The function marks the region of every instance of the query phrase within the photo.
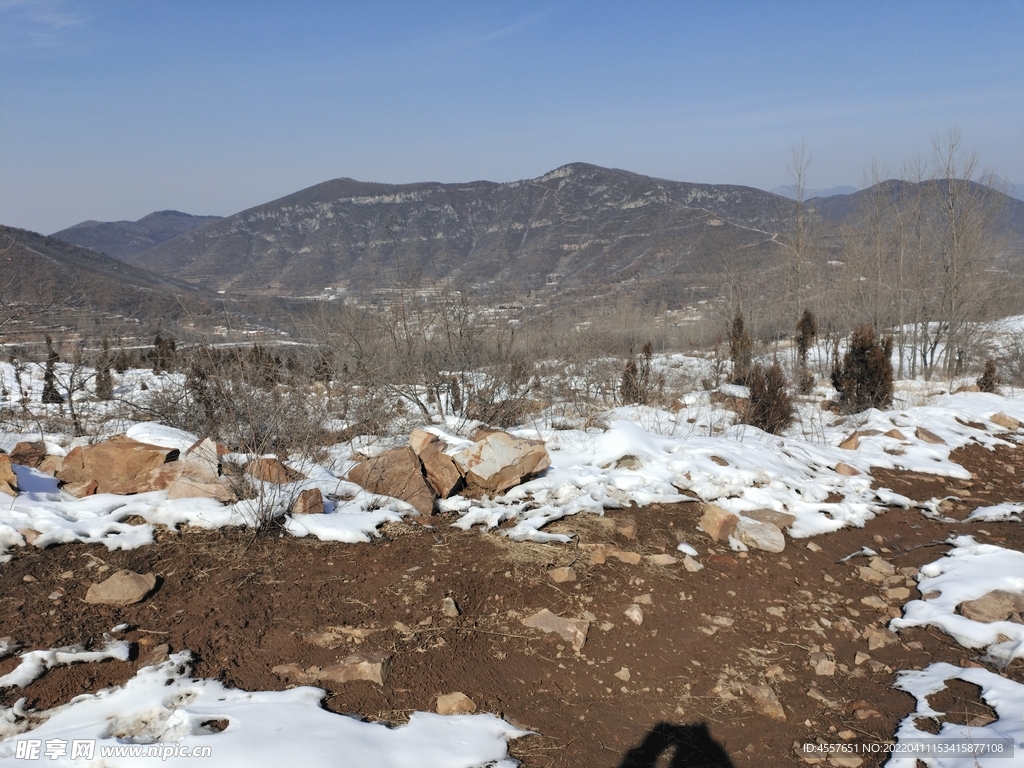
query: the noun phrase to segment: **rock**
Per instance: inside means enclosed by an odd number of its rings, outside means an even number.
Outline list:
[[[768,552],[779,553],[785,550],[785,538],[781,530],[773,524],[746,518],[741,518],[736,527],[735,534],[736,538],[748,547]]]
[[[170,651],[170,645],[165,643],[153,647],[149,653],[145,658],[140,660],[139,666],[153,666],[161,664],[168,659]]]
[[[1020,422],[1016,419],[1007,415],[1003,412],[998,412],[990,417],[989,420],[1001,427],[1010,431],[1016,431],[1020,426]]]
[[[862,632],[862,637],[868,641],[868,648],[870,652],[887,646],[896,643],[898,640],[895,634],[889,630],[872,626],[868,626]],[[863,661],[870,660],[870,657],[862,660]]]
[[[642,625],[644,619],[644,615],[642,609],[638,604],[635,603],[628,606],[624,613],[635,625]]]
[[[909,589],[905,587],[895,587],[884,590],[884,595],[887,600],[891,601],[906,600],[910,595]]]
[[[742,517],[750,518],[759,522],[772,524],[780,529],[784,529],[793,524],[796,520],[796,516],[791,514],[766,508],[753,510],[742,513]]]
[[[854,662],[855,666],[859,666],[866,662],[871,660],[872,657],[868,654],[863,652],[858,651],[855,655]]]
[[[867,566],[860,566],[858,569],[858,575],[861,580],[874,584],[881,584],[885,582],[886,576],[878,571]]]
[[[205,462],[179,461],[149,473],[146,479],[154,489],[162,485],[167,489],[168,499],[191,498],[211,498],[226,504],[238,502],[238,495],[227,478],[218,476],[215,472],[211,473]]]
[[[476,711],[476,704],[467,696],[461,692],[448,693],[437,697],[436,706],[436,712],[441,715],[451,715],[470,714]]]
[[[282,463],[278,458],[256,458],[244,464],[243,471],[247,474],[259,480],[275,484],[282,484],[299,481],[305,479],[303,475]]]
[[[554,583],[562,583],[576,581],[577,576],[575,570],[571,567],[561,567],[548,570],[548,576]]]
[[[54,455],[47,455],[42,460],[37,468],[37,470],[54,478],[63,467],[63,457]]]
[[[461,474],[453,459],[444,452],[445,444],[438,438],[422,447],[418,455],[423,467],[427,481],[438,497],[447,498],[453,494],[462,483],[463,479]]]
[[[706,503],[700,503],[702,514],[698,524],[700,529],[716,541],[723,541],[733,534],[739,522],[738,516],[714,504]]]
[[[156,576],[152,573],[140,574],[127,570],[119,570],[103,582],[90,586],[85,597],[85,603],[122,606],[134,604],[142,601],[156,586]]]
[[[69,494],[78,498],[82,498],[97,494],[98,483],[95,479],[86,481],[65,484],[61,486],[61,490]]]
[[[756,709],[762,714],[776,720],[783,722],[787,722],[787,717],[779,699],[775,693],[769,686],[762,685],[760,686],[748,686],[745,690],[746,694],[750,697],[754,704]]]
[[[28,546],[32,546],[41,534],[41,532],[31,528],[18,529]],[[26,575],[23,579],[34,581],[36,578]]]
[[[881,612],[887,612],[889,607],[887,602],[876,596],[868,596],[861,599],[861,604],[875,609]]]
[[[603,544],[581,544],[580,549],[590,553],[590,565],[600,565],[606,562],[608,555],[608,547]]]
[[[11,463],[37,469],[46,455],[46,449],[45,445],[42,441],[30,442],[23,441],[17,443],[10,453],[9,456]]]
[[[317,488],[302,490],[292,505],[291,512],[292,515],[318,514],[323,514],[325,510],[323,497],[321,491]]]
[[[631,552],[619,550],[610,550],[606,553],[608,557],[613,557],[625,563],[633,565],[639,564],[641,561],[641,555],[636,552]]]
[[[834,676],[836,669],[836,665],[833,659],[823,658],[818,660],[814,665],[815,674],[819,676]]]
[[[629,682],[631,676],[630,672],[628,668],[624,666],[618,672],[614,673],[614,677],[618,678],[624,682]]]
[[[545,632],[558,634],[564,640],[571,643],[574,650],[579,651],[585,644],[590,622],[583,619],[566,619],[555,614],[545,608],[530,616],[520,621],[525,626],[539,629]]]
[[[646,558],[652,565],[661,566],[668,566],[673,565],[678,562],[674,556],[667,554],[657,554],[653,555],[647,555]]]
[[[981,391],[980,387],[976,384],[967,384],[961,386],[954,390],[953,390],[952,394],[967,393],[975,393]]]
[[[64,483],[78,483],[96,480],[98,493],[130,494],[165,488],[166,484],[157,488],[152,487],[152,473],[163,468],[165,464],[178,461],[180,450],[148,444],[122,437],[96,444],[76,447],[64,458],[63,465],[56,477]]]
[[[1003,590],[994,590],[977,599],[962,602],[959,606],[959,613],[966,618],[976,621],[987,623],[1007,620],[1017,623],[1024,623],[1021,618],[1024,613],[1024,595],[1017,594]]]
[[[899,430],[894,428],[884,433],[883,432],[883,436],[900,441],[905,441],[906,437]]]
[[[325,667],[314,666],[304,670],[294,663],[274,666],[271,671],[283,677],[289,678],[301,683],[307,683],[323,681],[338,682],[346,682],[364,680],[383,686],[390,672],[391,657],[385,654],[368,652],[359,652],[345,657],[335,664]]]
[[[205,438],[196,442],[186,450],[183,460],[193,464],[206,473],[215,476],[219,476],[221,472],[221,457],[228,452],[226,447],[209,438]]]
[[[434,501],[434,492],[423,476],[418,458],[410,447],[402,447],[390,450],[378,456],[359,463],[348,474],[348,479],[358,484],[370,492],[397,498],[409,503],[421,514],[428,515],[432,512]]]
[[[852,466],[843,462],[838,462],[833,470],[838,474],[844,476],[856,476],[862,474],[859,470]]]
[[[859,446],[859,442],[860,438],[859,433],[855,431],[852,433],[839,444],[839,448],[846,450],[856,450]]]
[[[634,519],[622,519],[616,526],[616,532],[623,537],[631,540],[636,538],[637,530],[637,525]]]
[[[461,614],[454,600],[450,596],[444,598],[442,602],[441,613],[448,618],[456,618]]]
[[[915,432],[916,437],[923,442],[931,444],[946,444],[945,440],[933,432],[923,427],[917,427]]]
[[[868,567],[882,574],[887,577],[895,575],[896,571],[893,565],[880,557],[874,556],[869,560]]]
[[[643,466],[643,462],[633,455],[627,454],[618,459],[615,463],[615,468],[622,468],[632,470],[640,470]]]
[[[453,458],[455,463],[467,482],[494,493],[499,494],[520,483],[525,478],[538,474],[550,466],[550,459],[542,442],[518,438],[504,432],[490,433],[471,447],[457,453]]]
[[[10,458],[7,454],[0,454],[0,493],[4,493],[13,496],[17,495],[18,491],[18,484],[17,477],[12,468],[12,464]]]
[[[683,559],[683,566],[686,571],[693,573],[703,570],[704,566],[687,554]]]
[[[410,434],[409,439],[409,446],[418,457],[424,448],[431,443],[441,440],[438,436],[422,428],[414,428]]]

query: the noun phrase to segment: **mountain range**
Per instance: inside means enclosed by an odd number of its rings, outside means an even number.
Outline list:
[[[103,252],[118,259],[126,260],[135,254],[146,250],[186,232],[221,219],[216,216],[198,216],[171,210],[152,213],[136,221],[101,222],[89,220],[52,234],[51,236],[79,246]]]

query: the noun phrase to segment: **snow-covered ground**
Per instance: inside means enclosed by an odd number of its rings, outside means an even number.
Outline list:
[[[788,513],[797,518],[787,533],[796,538],[819,536],[849,526],[859,527],[889,506],[919,507],[924,515],[939,516],[939,499],[910,499],[887,489],[871,489],[870,468],[881,467],[966,479],[971,475],[949,457],[954,449],[972,443],[988,447],[1015,444],[1020,436],[991,421],[1000,412],[1024,423],[1024,397],[974,393],[928,395],[937,386],[902,381],[898,408],[843,417],[820,408],[820,401],[801,403],[797,420],[784,435],[775,436],[736,422],[735,414],[715,404],[707,391],[685,395],[676,413],[649,407],[616,408],[601,416],[606,428],[556,429],[548,418],[513,433],[544,441],[551,456],[551,469],[496,499],[473,500],[457,496],[441,502],[441,509],[458,514],[454,526],[492,528],[513,520],[502,532],[513,540],[568,541],[569,536],[544,531],[550,521],[577,514],[602,514],[605,509],[701,499],[740,514],[763,508]],[[190,679],[186,652],[160,665],[143,669],[125,687],[77,697],[63,706],[25,718],[20,704],[0,712],[0,764],[17,764],[19,741],[92,740],[96,750],[114,745],[175,744],[184,749],[214,745],[216,765],[507,766],[506,741],[526,734],[492,715],[446,717],[417,712],[404,727],[393,729],[327,713],[318,706],[324,691],[309,687],[280,692],[229,691],[216,681]],[[257,498],[226,506],[209,499],[170,499],[161,491],[128,496],[103,494],[77,499],[62,492],[54,479],[33,469],[16,467],[21,493],[13,498],[0,495],[0,563],[10,559],[12,548],[28,545],[22,531],[37,531],[34,547],[73,542],[101,543],[111,549],[130,549],[152,543],[155,526],[246,526],[279,516],[289,534],[350,543],[370,540],[382,523],[416,514],[407,503],[371,494],[344,479],[357,448],[365,454],[391,447],[387,441],[362,438],[328,448],[329,464],[294,463],[308,478],[292,484],[263,486]],[[986,647],[991,657],[1006,660],[1024,656],[1024,632],[1018,623],[978,624],[954,613],[958,604],[998,588],[1024,594],[1024,554],[959,537],[949,554],[921,570],[921,593],[940,592],[940,597],[910,602],[891,628],[931,624],[970,648]],[[918,697],[918,716],[929,713],[925,697],[954,676],[979,684],[1000,718],[973,734],[1011,739],[1024,751],[1024,687],[987,672],[936,664],[923,671],[902,673],[896,685]],[[18,669],[0,680],[10,687],[56,663],[90,663],[78,649],[27,650]],[[200,437],[152,423],[119,423],[116,429],[145,442],[185,449]],[[325,499],[325,513],[288,517],[289,503],[306,488],[319,488]],[[1023,502],[977,510],[975,520],[1017,519],[1024,506]],[[468,443],[454,432],[462,425],[444,421],[429,428],[448,441],[452,454]],[[42,434],[51,452],[64,453],[79,442],[60,434]],[[20,440],[39,440],[35,434],[0,433],[0,447],[9,450]],[[911,716],[896,734],[901,740],[930,737],[916,729]],[[102,765],[142,766],[149,757],[120,756]],[[926,764],[946,768],[977,763],[939,756]],[[0,377],[8,391],[17,391],[10,365],[1,364]],[[47,764],[86,765],[68,751]],[[228,729],[215,734],[201,724],[213,720],[228,720]],[[860,435],[856,450],[838,447],[854,431]],[[168,766],[189,762],[184,753],[163,758]],[[121,653],[121,646],[113,641],[100,655]],[[145,378],[141,372],[126,377],[133,387]],[[947,724],[941,736],[964,734]],[[890,766],[914,765],[894,757]]]

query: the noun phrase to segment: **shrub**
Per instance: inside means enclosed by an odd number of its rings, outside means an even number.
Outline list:
[[[982,392],[993,393],[997,393],[1000,385],[1000,379],[995,361],[991,358],[986,360],[982,375],[976,380],[976,384]]]
[[[105,336],[102,341],[100,358],[97,363],[95,381],[95,392],[97,399],[110,401],[113,396],[113,382],[111,372],[109,341]]]
[[[42,403],[47,404],[62,404],[64,400],[56,386],[55,366],[59,360],[59,356],[54,347],[52,339],[48,334],[45,338],[47,350],[47,355],[46,364],[44,372],[44,384],[41,399]]]
[[[802,368],[807,366],[807,356],[809,349],[817,334],[817,324],[814,316],[809,309],[805,309],[797,325],[797,332],[796,341],[797,345],[799,362]]]
[[[619,389],[620,398],[623,404],[638,404],[645,405],[650,402],[652,386],[651,375],[651,363],[653,355],[653,348],[651,342],[647,341],[644,346],[639,361],[632,355],[628,358],[624,367]]]
[[[748,377],[750,392],[750,399],[744,413],[744,422],[770,433],[779,435],[793,420],[793,406],[788,391],[788,383],[781,367],[776,359],[770,367],[766,369],[760,364],[755,364]]]
[[[746,385],[751,371],[753,340],[746,330],[742,311],[738,310],[733,320],[729,337],[730,355],[733,366],[733,375],[732,382],[741,385]]]
[[[888,337],[879,342],[872,327],[866,324],[857,328],[851,336],[848,348],[841,365],[834,369],[831,377],[833,385],[837,391],[837,399],[841,410],[846,413],[856,413],[872,407],[883,408],[891,404],[893,392],[893,371],[891,362],[892,340]]]

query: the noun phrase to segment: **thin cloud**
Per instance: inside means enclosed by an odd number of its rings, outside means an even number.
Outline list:
[[[500,38],[517,34],[535,25],[553,12],[555,7],[549,8],[527,15],[507,26],[463,42],[457,46],[460,50],[481,46]]]
[[[8,50],[21,50],[41,48],[52,48],[58,46],[64,41],[66,31],[85,26],[87,20],[73,9],[73,3],[65,0],[0,0],[0,38],[4,47]]]

